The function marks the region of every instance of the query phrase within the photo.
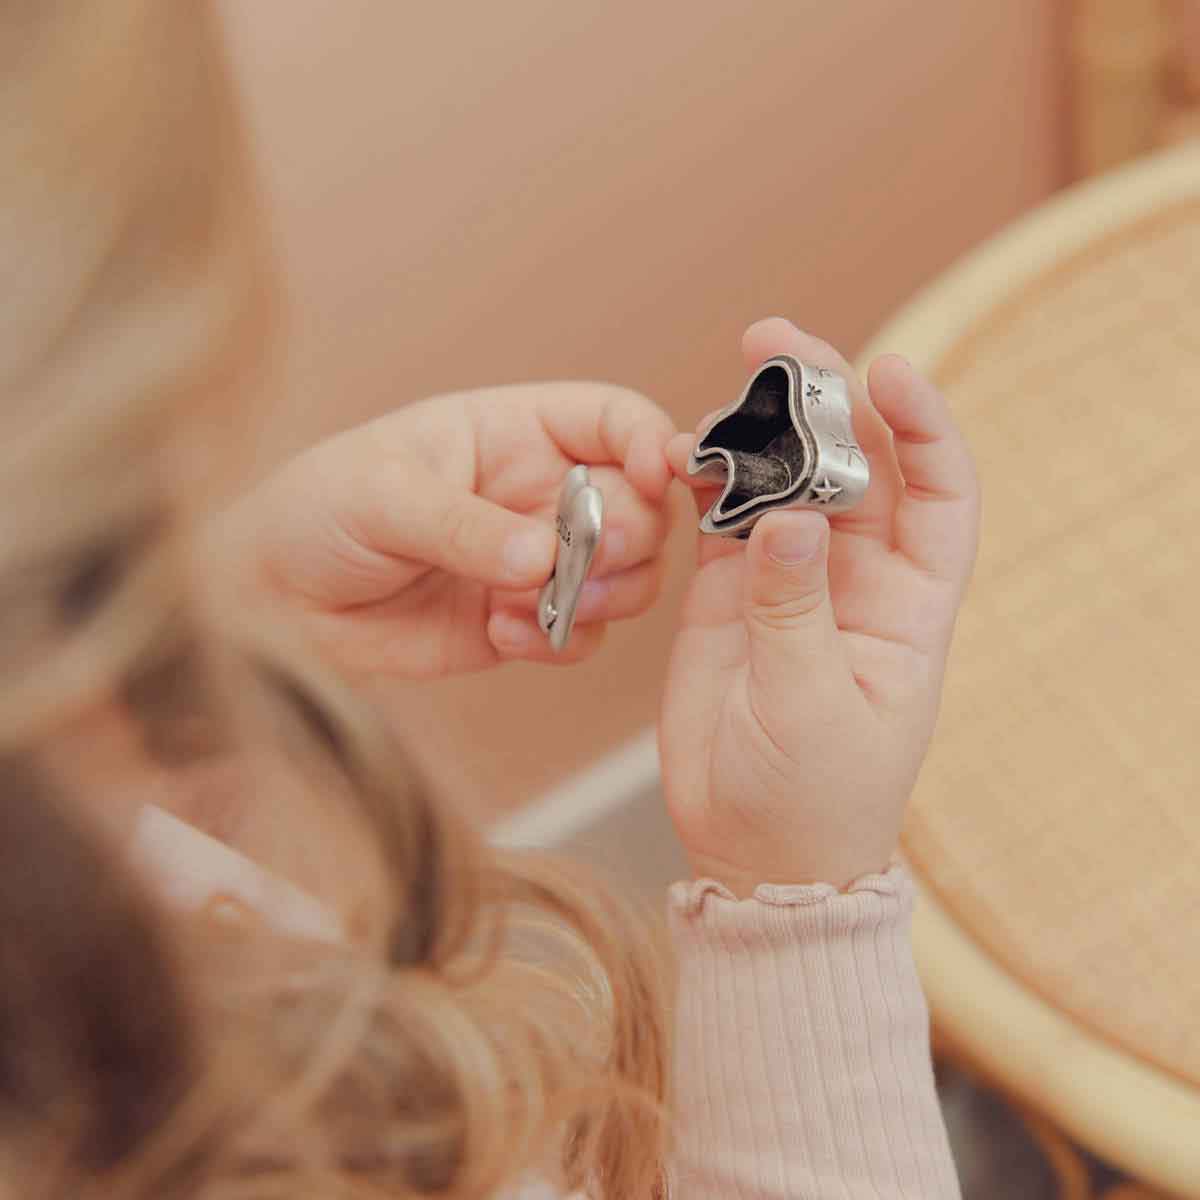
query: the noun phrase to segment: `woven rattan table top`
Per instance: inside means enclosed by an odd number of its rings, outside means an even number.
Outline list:
[[[1000,280],[994,298],[932,364],[975,448],[985,489],[985,528],[979,570],[961,624],[937,743],[918,790],[906,843],[914,866],[948,912],[1012,975],[1107,1041],[1200,1085],[1200,176],[1196,195],[1156,198],[1063,254],[1052,238],[1044,245],[1044,263],[1009,289]]]

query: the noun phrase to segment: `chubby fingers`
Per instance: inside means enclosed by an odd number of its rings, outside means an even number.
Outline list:
[[[748,542],[744,592],[744,615],[747,631],[752,682],[763,691],[763,699],[786,708],[800,683],[808,689],[809,700],[820,697],[817,707],[834,694],[849,695],[850,675],[838,639],[828,579],[829,523],[821,513],[801,511],[769,512],[758,522]]]
[[[537,412],[543,428],[567,458],[594,466],[619,465],[637,492],[652,503],[662,501],[670,481],[663,449],[675,432],[674,423],[662,408],[638,392],[612,385],[583,383],[543,385],[536,394]]]
[[[581,592],[569,641],[561,652],[554,651],[547,636],[537,623],[538,591],[494,595],[487,625],[488,640],[500,658],[566,664],[581,661],[600,648],[608,622],[638,617],[652,606],[661,592],[664,565],[657,560],[600,578],[588,578]]]
[[[495,589],[490,593],[488,637],[499,656],[560,663],[578,661],[598,648],[595,630],[611,621],[638,617],[650,608],[660,595],[664,568],[663,553],[670,524],[666,505],[649,501],[637,491],[625,473],[615,467],[592,467],[591,481],[604,495],[604,530],[588,577],[581,592],[571,639],[564,653],[554,653],[545,634],[537,627],[536,618],[540,589]],[[666,473],[666,461],[661,449],[654,450]]]
[[[679,434],[672,438],[666,448],[665,456],[672,475],[690,489],[695,505],[697,515],[703,515],[719,497],[722,488],[706,476],[689,474],[687,467],[691,452],[696,440],[703,433],[693,434]],[[701,566],[714,559],[738,552],[744,547],[744,543],[737,539],[699,534],[697,548],[697,563]],[[719,410],[715,410],[700,421],[698,430],[703,431],[713,422]]]
[[[576,624],[587,624],[638,617],[654,604],[661,590],[664,568],[661,559],[657,559],[599,577],[593,575],[584,583],[576,612]],[[540,589],[530,591],[493,593],[492,610],[536,615]]]
[[[548,663],[554,665],[568,665],[584,660],[596,652],[603,643],[607,627],[605,623],[582,624],[577,622],[565,647],[560,651],[555,651],[545,633],[540,629],[534,616],[505,609],[492,612],[488,620],[487,631],[488,640],[500,660],[518,660]]]
[[[515,588],[532,586],[550,574],[557,540],[552,525],[534,516],[513,512],[422,466],[388,460],[363,467],[356,455],[319,447],[326,460],[302,458],[293,463],[287,489],[273,511],[281,512],[273,552],[302,593],[330,607],[347,607],[379,600],[407,582],[413,571],[431,564],[459,577],[492,586]]]
[[[624,463],[625,475],[643,498],[653,503],[660,503],[664,500],[671,478],[665,455],[665,447],[676,433],[672,422],[663,423],[656,416],[639,422],[632,430]]]
[[[871,475],[870,486],[862,503],[851,511],[831,518],[835,528],[859,531],[881,540],[891,537],[893,511],[901,490],[889,428],[873,406],[869,395],[853,368],[837,350],[825,341],[801,330],[785,318],[773,317],[756,322],[747,329],[742,340],[743,355],[748,367],[755,370],[766,359],[779,354],[792,355],[811,365],[827,367],[845,378],[852,403],[855,435],[870,463]]]
[[[600,578],[588,578],[581,592],[569,641],[561,652],[554,651],[547,636],[537,623],[538,592],[495,595],[487,626],[488,640],[500,658],[566,664],[585,660],[602,645],[609,622],[639,617],[654,604],[662,590],[663,564],[657,560]]]
[[[681,482],[691,491],[698,515],[703,515],[721,493],[721,485],[713,482],[712,478],[706,475],[693,475],[687,470],[693,448],[707,426],[711,424],[716,413],[709,413],[699,424],[697,434],[683,433],[675,435],[667,445],[665,455],[667,463],[673,477]]]
[[[593,469],[592,478],[604,496],[605,510],[604,531],[581,595],[576,617],[577,627],[636,617],[653,605],[660,591],[663,571],[663,555],[669,524],[666,508],[648,503],[619,472],[608,468]],[[492,590],[491,610],[529,617],[535,616],[540,589]]]
[[[499,588],[519,589],[540,585],[552,571],[557,542],[551,510],[540,516],[517,513],[442,479],[435,473],[406,464],[403,473],[389,463],[376,473],[361,474],[355,489],[346,489],[354,498],[339,508],[340,530],[366,554],[379,561],[369,564],[381,568],[387,559],[411,558],[438,566],[458,576]],[[666,537],[665,485],[648,478],[657,471],[670,480],[659,432],[648,427],[632,433],[631,453],[646,460],[634,468],[644,486],[641,490],[625,469],[614,466],[593,466],[590,476],[605,498],[605,533],[593,568],[600,572],[624,569],[658,553]],[[660,493],[657,501],[645,497],[645,485]]]
[[[978,534],[979,488],[970,450],[953,420],[946,399],[935,386],[898,355],[885,355],[871,364],[869,383],[875,407],[891,429],[898,466],[903,482],[903,495],[895,510],[894,538],[897,549],[922,569],[961,584],[967,578],[973,564]]]
[[[594,578],[627,569],[657,557],[663,550],[669,530],[669,513],[666,503],[649,501],[637,491],[630,480],[618,468],[600,467],[590,470],[591,481],[602,493],[604,505],[603,533],[589,574]],[[665,473],[666,469],[665,455],[658,451]]]

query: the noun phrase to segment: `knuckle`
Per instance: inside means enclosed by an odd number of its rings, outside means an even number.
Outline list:
[[[980,495],[980,478],[976,461],[966,438],[956,426],[951,425],[950,430],[940,447],[945,473],[953,479],[955,486],[947,489],[955,499],[965,500],[974,508],[978,506]]]
[[[807,353],[813,359],[814,365],[829,367],[845,377],[848,383],[855,383],[858,378],[846,359],[834,345],[822,338],[809,334]]]
[[[635,389],[619,384],[605,383],[594,385],[606,393],[606,402],[620,411],[631,414],[650,415],[661,411],[658,405],[643,393]]]
[[[751,610],[751,619],[760,627],[769,631],[786,631],[811,620],[822,609],[823,593],[819,588],[791,594],[785,598],[754,605]]]
[[[621,385],[611,384],[596,384],[602,404],[602,423],[607,435],[614,437],[630,434],[636,426],[646,423],[650,423],[673,426],[664,409],[643,393]]]
[[[456,558],[469,552],[472,544],[473,523],[469,513],[462,504],[451,504],[444,509],[440,522],[439,534],[444,544]]]

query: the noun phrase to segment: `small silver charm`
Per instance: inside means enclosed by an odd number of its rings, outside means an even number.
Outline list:
[[[725,480],[721,495],[700,520],[701,532],[745,538],[762,514],[780,508],[808,507],[831,514],[847,511],[862,501],[869,482],[869,465],[853,434],[851,404],[845,379],[827,368],[812,367],[791,356],[783,355],[764,361],[737,402],[722,410],[707,431],[698,438],[688,464],[689,473]]]
[[[556,525],[559,539],[554,572],[539,594],[538,625],[547,634],[555,651],[561,651],[569,639],[579,598],[602,534],[603,524],[603,498],[599,489],[591,485],[587,465],[577,465],[567,473],[560,494]]]

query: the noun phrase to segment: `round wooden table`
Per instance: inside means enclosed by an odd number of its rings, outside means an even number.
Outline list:
[[[986,244],[920,295],[879,334],[863,357],[897,349],[929,372],[944,386],[977,454],[984,490],[984,534],[979,568],[960,623],[936,744],[918,787],[905,844],[925,896],[917,922],[918,954],[939,1033],[992,1080],[1100,1155],[1159,1188],[1200,1197],[1200,144],[1194,143],[1069,191]]]

